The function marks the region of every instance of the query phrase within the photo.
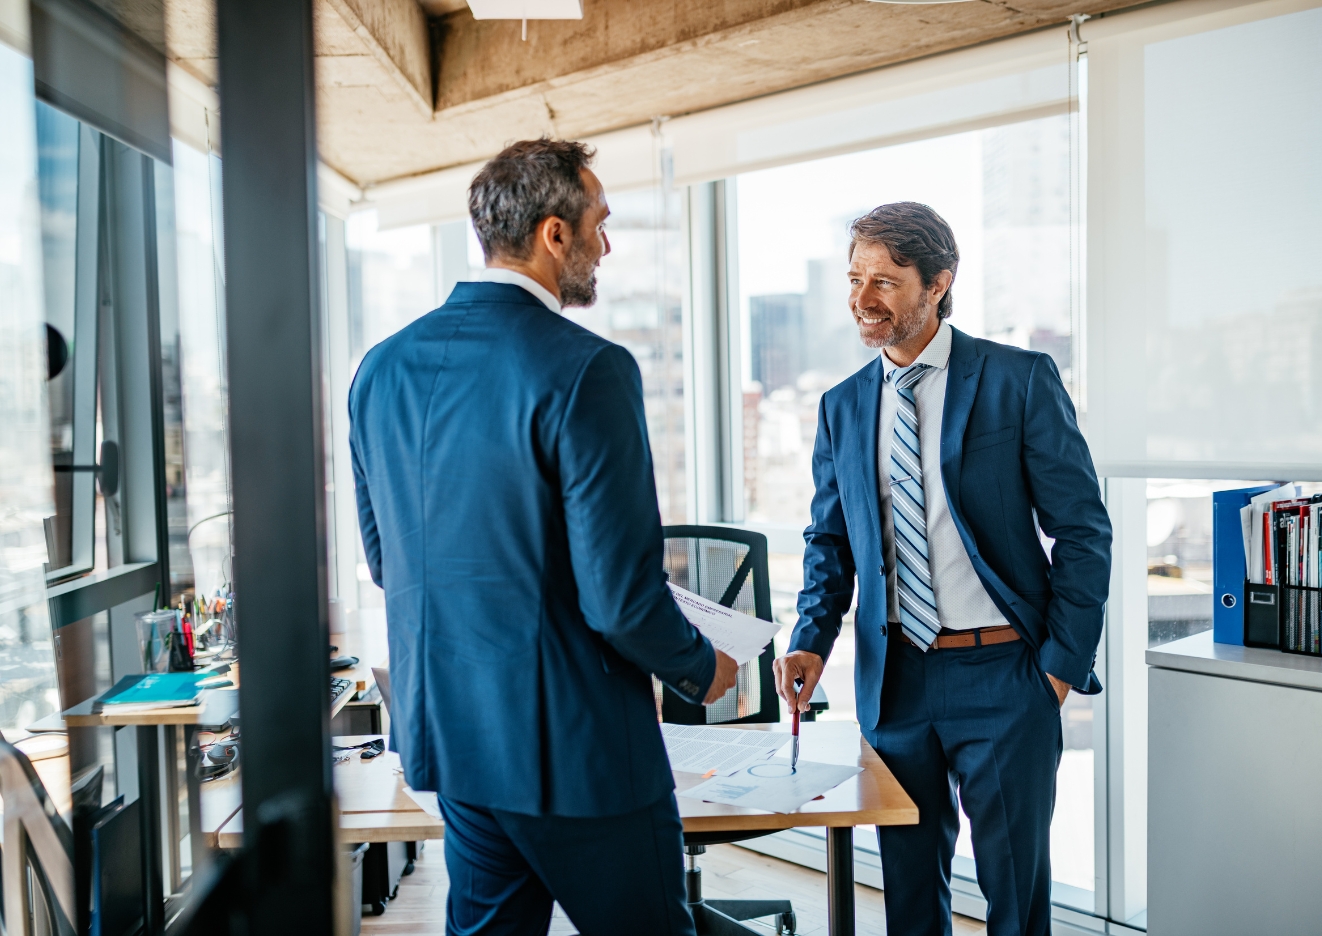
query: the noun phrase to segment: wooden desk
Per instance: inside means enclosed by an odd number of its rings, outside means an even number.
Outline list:
[[[356,751],[347,762],[334,764],[333,773],[339,804],[341,840],[352,842],[377,842],[420,841],[443,837],[444,823],[430,816],[407,793],[397,754],[390,752],[364,762]],[[240,808],[219,826],[215,841],[221,848],[237,848],[242,845],[243,816]],[[333,737],[333,743],[342,746],[358,744],[377,736]],[[204,788],[204,796],[214,795]]]
[[[852,722],[802,722],[800,760],[858,766],[864,771],[793,813],[783,814],[712,803],[676,796],[685,833],[755,832],[814,826],[827,828],[828,919],[830,936],[853,936],[855,930],[853,859],[853,827],[857,825],[911,825],[919,822],[918,808]],[[703,782],[700,775],[676,771],[674,775],[678,792]],[[745,730],[786,731],[785,724],[736,726]]]
[[[64,723],[71,727],[123,727],[127,726],[150,727],[161,725],[222,725],[238,712],[238,692],[236,688],[203,690],[201,704],[194,706],[187,706],[133,713],[93,712],[94,699],[88,699],[61,713]]]

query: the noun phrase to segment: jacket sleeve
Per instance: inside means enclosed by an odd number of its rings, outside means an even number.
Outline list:
[[[384,587],[382,583],[380,538],[360,453],[360,442],[355,431],[356,417],[356,395],[352,386],[349,403],[350,417],[350,444],[352,468],[355,485],[355,494],[365,558],[373,582],[379,587]]]
[[[818,415],[818,426],[812,462],[815,490],[811,505],[811,523],[805,530],[804,585],[798,600],[799,618],[791,637],[788,651],[807,650],[827,659],[840,632],[843,615],[849,610],[854,596],[855,565],[838,487],[828,414],[823,396]]]
[[[1043,670],[1077,688],[1087,688],[1103,624],[1104,609],[1109,590],[1112,532],[1088,446],[1078,427],[1074,409],[1051,357],[1039,354],[1030,376],[1025,404],[1023,460],[1029,491],[1043,533],[1055,540],[1051,553],[1051,598],[1045,613],[1048,638],[1039,651]]]
[[[631,354],[612,344],[598,351],[583,369],[569,399],[556,442],[570,555],[582,611],[589,627],[598,632],[623,657],[656,676],[689,701],[701,703],[715,675],[715,652],[710,643],[681,614],[665,582],[661,525],[643,405],[641,375]]]

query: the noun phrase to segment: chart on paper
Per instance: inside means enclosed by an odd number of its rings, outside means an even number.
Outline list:
[[[719,775],[730,774],[746,767],[769,759],[792,738],[789,733],[754,731],[737,729],[663,724],[662,729],[668,757],[673,770],[703,774],[714,770]]]
[[[745,767],[731,775],[718,776],[681,792],[677,795],[710,802],[782,813],[794,812],[806,803],[862,772],[862,768],[851,765],[825,764],[801,761],[793,768],[787,759],[779,758]]]

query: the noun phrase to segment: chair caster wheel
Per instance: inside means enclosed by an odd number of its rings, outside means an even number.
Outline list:
[[[403,869],[402,873],[404,876],[411,875],[415,870],[415,862],[411,860],[406,863]]]
[[[777,914],[775,918],[775,924],[777,936],[793,936],[796,932],[796,918],[794,912],[787,912],[789,913]]]
[[[383,901],[375,901],[370,904],[370,911],[373,916],[379,916],[385,913],[386,903]]]

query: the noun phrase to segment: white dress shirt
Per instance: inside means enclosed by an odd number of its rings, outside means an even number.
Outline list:
[[[561,303],[551,292],[531,278],[526,275],[510,269],[494,267],[486,267],[478,277],[477,282],[493,282],[519,286],[528,292],[540,301],[549,309],[557,314],[562,311]]]
[[[914,387],[915,409],[918,418],[930,568],[939,621],[943,627],[958,630],[1003,626],[1009,623],[992,601],[975,572],[949,510],[940,464],[942,423],[952,337],[950,324],[942,322],[936,334],[915,361],[933,368]],[[897,392],[892,382],[882,380],[878,448],[879,483],[888,594],[888,621],[898,627],[900,622],[890,482],[890,454],[897,408]],[[887,375],[897,367],[882,350],[883,374]]]

